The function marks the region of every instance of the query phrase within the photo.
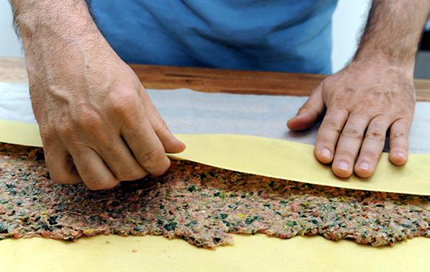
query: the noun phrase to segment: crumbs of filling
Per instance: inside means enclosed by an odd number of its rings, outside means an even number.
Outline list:
[[[89,191],[83,184],[73,185],[53,184],[46,169],[42,149],[0,144],[0,239],[41,236],[48,238],[73,241],[81,237],[101,234],[136,235],[160,235],[170,238],[181,238],[196,246],[209,248],[233,243],[231,234],[250,234],[261,233],[285,239],[300,235],[320,235],[331,240],[349,239],[361,244],[376,246],[387,246],[417,236],[430,236],[430,218],[429,197],[344,189],[306,184],[229,171],[186,161],[173,161],[170,170],[161,177],[148,177],[136,182],[128,182],[108,191]]]

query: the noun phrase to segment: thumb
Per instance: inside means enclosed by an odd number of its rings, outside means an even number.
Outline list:
[[[146,92],[142,86],[142,90],[140,93],[141,98],[143,102],[145,109],[148,115],[148,118],[154,130],[161,142],[164,148],[166,153],[179,153],[185,150],[186,147],[185,144],[178,139],[173,135],[160,115]]]
[[[290,119],[287,124],[288,128],[294,131],[306,130],[311,127],[316,120],[320,114],[322,114],[325,108],[323,99],[322,90],[322,85],[320,85],[316,88],[315,88],[308,100],[305,103],[298,111],[295,117]]]

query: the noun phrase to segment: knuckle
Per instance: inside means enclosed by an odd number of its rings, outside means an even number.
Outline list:
[[[381,132],[383,131],[375,130],[371,130],[367,132],[366,137],[366,138],[370,139],[375,140],[382,143],[383,142],[385,141],[385,133]]]
[[[110,181],[103,180],[97,179],[89,179],[91,180],[84,181],[87,186],[90,190],[106,190],[114,188],[118,183],[118,182],[114,180]]]
[[[337,150],[336,152],[336,156],[344,157],[353,159],[355,158],[355,154],[353,154],[350,150],[344,149],[340,150]]]
[[[48,164],[49,177],[54,183],[59,184],[71,184],[76,183],[70,176],[63,174],[59,173],[61,172],[56,171]]]
[[[358,140],[362,139],[363,135],[363,133],[354,128],[345,128],[342,133],[342,137],[345,137],[353,139]]]
[[[385,128],[387,125],[386,126],[387,121],[383,120],[378,119],[380,118],[375,118],[373,121],[372,119],[371,126],[376,128],[377,129]]]
[[[329,147],[330,148],[334,146],[334,142],[331,140],[327,138],[323,137],[319,137],[317,141],[317,144],[321,146]]]
[[[316,112],[316,111],[313,106],[309,103],[309,101],[307,102],[303,105],[302,105],[298,111],[299,114],[307,112],[314,113],[312,112]]]
[[[105,148],[109,149],[111,146],[111,140],[112,134],[107,133],[106,130],[109,129],[104,119],[99,113],[94,110],[83,106],[79,116],[75,117],[72,124],[69,124],[67,130],[63,131],[63,136],[64,136],[70,139],[73,135],[77,136],[77,133],[83,133],[82,135],[89,140],[96,140],[99,145]]]
[[[340,124],[336,121],[332,119],[328,119],[325,121],[325,125],[326,129],[332,130],[338,133],[340,133],[342,128]]]
[[[77,134],[80,131],[87,133],[90,133],[99,131],[103,131],[103,121],[100,115],[94,110],[90,107],[83,105],[76,107],[79,108],[67,118],[61,118],[58,120],[59,122],[57,125],[57,133],[62,137],[66,138],[70,138]]]
[[[88,111],[81,114],[81,115],[79,124],[84,127],[92,130],[96,130],[102,127],[102,120],[98,114],[92,111]]]
[[[390,135],[390,139],[394,139],[392,140],[399,139],[407,139],[407,133],[403,131],[394,131],[396,132],[391,132]]]
[[[139,160],[144,168],[149,167],[158,162],[162,161],[165,155],[165,150],[159,147],[156,147],[151,150],[141,155]]]
[[[301,106],[299,110],[303,110],[301,111],[306,110],[310,110],[312,108],[309,102],[307,102]]]
[[[72,161],[76,160],[77,161],[81,160],[82,157],[86,156],[87,151],[87,145],[77,142],[74,142],[73,145],[73,152]],[[78,172],[83,175],[91,174],[92,172],[92,168],[90,164],[82,164],[81,167],[82,169]]]
[[[48,169],[50,180],[52,180],[54,183],[59,184],[65,184],[64,179],[61,179],[55,172],[50,169],[49,165],[48,164]]]
[[[362,152],[363,157],[369,158],[369,159],[374,161],[377,160],[378,160],[379,156],[380,155],[375,152],[370,150],[366,150]]]
[[[125,171],[117,173],[116,176],[120,181],[132,181],[141,179],[146,176],[146,174],[143,170],[141,171],[131,170],[129,171]]]
[[[86,131],[97,131],[102,130],[103,126],[103,122],[102,118],[99,113],[90,107],[86,106],[81,106],[79,110],[79,113],[74,116],[73,121],[73,125],[78,128],[83,128],[85,132]]]
[[[161,118],[160,117],[160,121],[157,126],[154,127],[154,130],[156,134],[158,134],[165,131],[169,131],[168,127],[165,121]]]
[[[366,121],[369,120],[368,115],[369,114],[365,112],[355,111],[353,112],[352,112],[348,118],[348,122],[349,122],[353,125],[357,125],[364,122],[368,122]]]
[[[52,181],[57,184],[74,184],[77,183],[69,179],[63,177],[63,178],[56,176],[50,172],[50,176]]]
[[[130,93],[125,93],[123,92],[119,94],[115,92],[111,94],[110,101],[111,99],[110,106],[112,111],[115,115],[122,116],[127,116],[130,114],[130,110],[134,108],[138,102],[138,98],[136,94]]]

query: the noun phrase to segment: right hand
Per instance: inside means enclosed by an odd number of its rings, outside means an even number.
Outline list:
[[[158,113],[135,73],[110,49],[93,49],[72,49],[71,58],[67,58],[59,52],[50,52],[43,58],[33,58],[27,56],[27,68],[29,76],[31,97],[34,113],[39,125],[48,169],[52,180],[57,183],[74,184],[82,181],[92,190],[110,189],[122,181],[138,180],[149,174],[156,176],[164,173],[171,165],[166,153],[177,153],[185,150],[185,145],[173,136]]]

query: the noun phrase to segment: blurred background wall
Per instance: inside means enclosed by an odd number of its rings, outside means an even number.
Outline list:
[[[338,6],[333,17],[333,45],[332,60],[334,72],[343,68],[351,59],[357,47],[358,39],[363,27],[363,25],[367,17],[367,13],[369,8],[370,0],[360,0],[356,1],[346,0],[339,0]],[[8,0],[0,0],[0,57],[22,57],[23,53],[20,45],[12,27],[12,15],[10,6]],[[430,69],[426,69],[430,64],[430,57],[424,53],[424,57],[416,61],[420,71],[415,72],[422,77],[426,76],[426,71],[430,72]]]
[[[15,33],[12,27],[12,14],[10,6],[8,0],[0,0],[0,57],[19,57],[23,56],[21,50],[21,46],[19,43]]]

